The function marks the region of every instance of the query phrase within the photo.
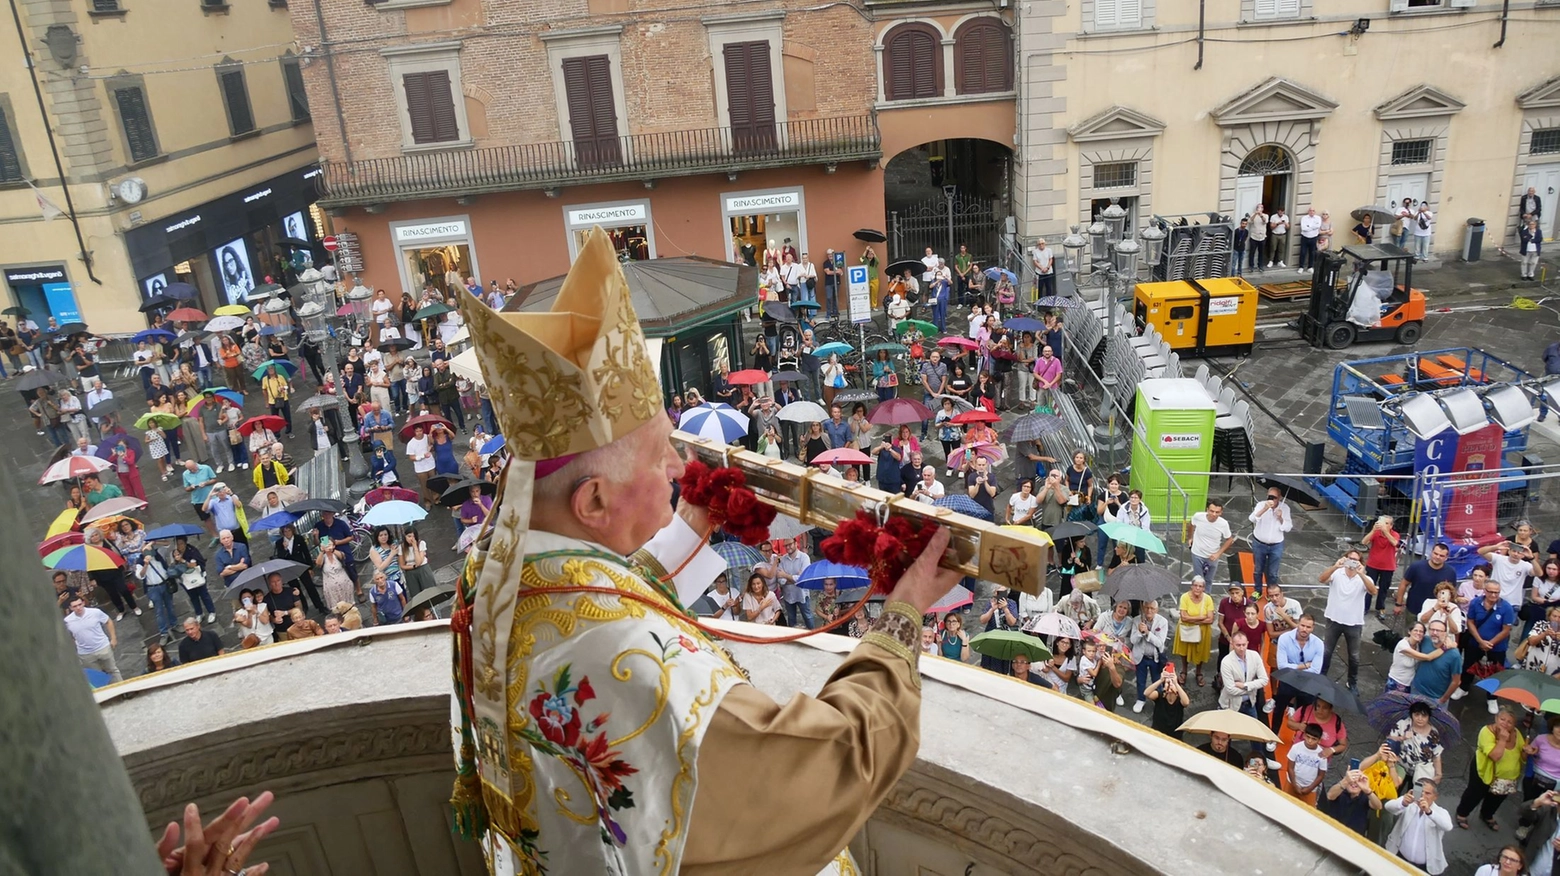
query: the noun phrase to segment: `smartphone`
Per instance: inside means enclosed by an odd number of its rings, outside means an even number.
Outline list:
[[[1360,758],[1351,758],[1348,765],[1348,772],[1359,771],[1361,762]]]

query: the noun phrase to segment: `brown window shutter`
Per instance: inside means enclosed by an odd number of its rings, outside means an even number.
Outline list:
[[[403,79],[414,144],[456,141],[460,136],[448,71],[436,70],[427,72],[403,74]]]
[[[887,60],[884,69],[889,81],[885,82],[885,94],[888,100],[902,100],[937,97],[942,93],[943,74],[941,61],[942,53],[941,43],[935,31],[925,24],[912,23],[897,27],[886,43]]]
[[[221,73],[221,84],[226,101],[231,134],[235,136],[253,131],[255,126],[242,70],[233,70]]]
[[[10,125],[4,107],[0,107],[0,182],[16,182],[23,179],[18,148],[12,136]]]
[[[418,144],[434,142],[432,115],[428,97],[427,73],[409,73],[403,75],[403,85],[405,90],[413,142]]]
[[[996,22],[984,25],[977,31],[983,37],[984,91],[991,92],[1006,91],[1012,89],[1012,63],[1011,36],[1008,28]]]
[[[616,163],[620,155],[611,76],[611,61],[607,55],[565,58],[562,65],[571,132],[578,160],[585,165]]]
[[[740,43],[728,43],[723,46],[723,54],[728,95],[728,112],[733,132],[750,130],[753,123],[751,108],[752,104],[747,57],[746,44]]]
[[[131,161],[136,162],[147,160],[159,155],[154,134],[142,89],[138,87],[117,88],[114,93],[119,110]]]

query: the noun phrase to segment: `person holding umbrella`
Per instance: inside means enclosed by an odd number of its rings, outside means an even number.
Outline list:
[[[289,438],[293,437],[293,427],[290,400],[290,384],[286,377],[280,374],[276,365],[266,368],[265,375],[261,380],[261,386],[269,411],[273,415],[282,417],[286,425],[286,433]]]

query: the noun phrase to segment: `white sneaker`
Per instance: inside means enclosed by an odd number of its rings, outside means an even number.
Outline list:
[[[1467,696],[1467,691],[1460,688],[1452,694],[1450,698],[1452,700],[1459,700]]]
[[[1280,268],[1286,268],[1287,266],[1285,262],[1280,261],[1277,266]]]
[[[1116,698],[1116,706],[1121,707],[1125,706],[1124,698],[1118,695]]]
[[[1272,268],[1276,265],[1273,264],[1275,263],[1270,261],[1266,264],[1266,268]]]
[[[1135,702],[1131,710],[1135,713],[1141,713],[1144,709],[1145,705],[1145,701],[1140,699]]]
[[[206,624],[215,623],[216,619],[215,613],[208,613],[206,617]]]
[[[1499,714],[1499,707],[1492,697],[1487,702],[1488,710],[1490,714],[1495,715]]]
[[[1265,714],[1270,714],[1274,712],[1275,708],[1275,700],[1269,699],[1265,703],[1263,709]]]
[[[124,618],[125,614],[124,612],[118,612],[115,617],[115,622],[122,622]]]
[[[134,615],[138,617],[142,615],[142,610],[138,607],[134,609]]]

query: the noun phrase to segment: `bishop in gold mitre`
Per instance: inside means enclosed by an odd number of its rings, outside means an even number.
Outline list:
[[[690,623],[682,607],[702,595],[725,565],[704,541],[708,517],[685,502],[672,512],[670,483],[684,471],[624,276],[605,232],[590,234],[549,313],[497,313],[472,296],[460,296],[487,386],[511,454],[497,501],[462,576],[453,625],[456,631],[457,823],[481,841],[490,871],[497,874],[812,874],[848,870],[842,850],[916,756],[920,710],[919,637],[922,613],[954,584],[955,574],[935,568],[947,541],[941,533],[893,590],[876,625],[817,693],[780,704],[752,687],[721,646]]]

